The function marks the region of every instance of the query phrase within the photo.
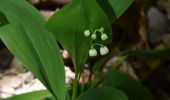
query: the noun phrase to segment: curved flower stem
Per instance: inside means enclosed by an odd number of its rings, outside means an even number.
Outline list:
[[[94,48],[94,46],[98,46],[96,45],[103,47],[104,45],[100,43],[94,43],[93,45],[92,43],[92,48]]]
[[[96,30],[92,33],[96,34],[98,31],[101,35],[102,34],[104,33],[102,32],[98,29],[94,29]]]

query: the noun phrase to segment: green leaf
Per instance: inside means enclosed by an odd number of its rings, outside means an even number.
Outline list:
[[[84,93],[77,98],[77,100],[129,100],[127,96],[121,91],[118,89],[110,87],[100,87],[102,88],[98,88],[90,90]]]
[[[35,76],[47,87],[54,96],[60,100],[65,100],[65,81],[64,66],[62,58],[60,54],[59,47],[58,47],[54,37],[50,32],[45,29],[44,24],[45,26],[45,21],[38,11],[34,8],[28,3],[24,0],[18,0],[17,2],[13,0],[0,0],[0,12],[2,12],[8,20],[10,24],[0,27],[0,37],[5,44],[14,55],[31,71],[32,71]]]
[[[130,50],[126,51],[121,55],[134,56],[149,57],[154,58],[161,58],[170,59],[170,49],[166,49],[162,50]]]
[[[112,33],[111,29],[110,24],[105,14],[95,0],[74,0],[68,4],[63,8],[54,14],[48,21],[46,25],[49,30],[54,34],[57,39],[69,53],[70,54],[72,59],[75,66],[76,72],[79,72],[83,65],[88,55],[88,52],[90,48],[90,43],[91,41],[89,37],[85,37],[84,35],[84,31],[88,29],[98,29],[102,27],[105,29],[105,33],[108,34],[109,38],[109,39],[102,43],[107,44],[111,42],[111,33]],[[102,41],[97,40],[100,42]]]
[[[4,99],[6,100],[24,100],[22,99],[27,100],[43,100],[43,98],[51,96],[50,92],[46,90],[39,90],[41,91],[37,91],[26,93],[19,95],[14,96],[9,98]]]
[[[3,13],[1,11],[0,13],[0,27],[4,25],[9,24],[8,20],[7,19]]]
[[[153,100],[152,97],[152,96],[148,89],[147,89],[141,84],[135,80],[131,78],[131,77],[120,72],[115,69],[111,68],[113,69],[109,69],[107,74],[106,77],[104,84],[106,86],[110,86],[118,88],[123,91],[128,95],[129,99],[130,100]]]
[[[121,16],[133,2],[135,0],[97,0],[98,2],[101,6],[105,12],[109,19],[111,23],[113,22]]]

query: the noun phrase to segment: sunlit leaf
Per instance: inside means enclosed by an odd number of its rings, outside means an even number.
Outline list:
[[[0,12],[2,12],[8,20],[10,24],[0,27],[0,37],[4,43],[15,56],[31,71],[32,71],[35,76],[46,86],[55,97],[61,100],[65,100],[65,81],[64,66],[57,44],[53,35],[44,28],[45,22],[43,18],[35,8],[34,8],[28,3],[24,0],[17,0],[17,2],[14,0],[0,0]]]
[[[76,68],[75,68],[77,72],[79,72],[86,58],[87,58],[88,52],[90,48],[90,38],[84,36],[84,31],[88,29],[90,30],[93,29],[98,29],[102,27],[105,29],[105,33],[109,35],[109,39],[103,42],[103,43],[108,44],[111,40],[111,29],[110,24],[105,14],[98,4],[95,0],[74,0],[71,2],[59,11],[54,14],[48,21],[46,26],[56,37],[57,39],[70,54]]]
[[[8,98],[4,99],[7,100],[43,100],[43,98],[51,96],[50,92],[49,92],[46,90],[39,90],[41,91],[36,91],[22,94],[18,95]]]

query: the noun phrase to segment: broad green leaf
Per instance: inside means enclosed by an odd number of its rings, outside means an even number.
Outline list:
[[[105,33],[109,35],[109,39],[101,43],[108,44],[110,41],[111,43],[111,33],[112,33],[109,21],[107,18],[107,17],[103,11],[95,0],[74,0],[68,4],[63,8],[54,14],[48,21],[46,25],[49,30],[54,34],[57,39],[69,53],[70,54],[72,59],[75,66],[76,72],[79,72],[84,63],[86,58],[87,58],[89,49],[90,49],[90,38],[84,36],[84,31],[88,29],[98,29],[102,27],[105,29]],[[99,42],[101,42],[102,41],[96,40]]]
[[[100,87],[102,88],[98,88],[90,90],[86,92],[79,96],[77,100],[130,100],[128,98],[123,92],[118,89],[111,87]]]
[[[163,50],[130,50],[126,51],[121,55],[132,56],[137,56],[146,57],[157,58],[161,58],[170,59],[170,49],[165,49]]]
[[[57,100],[52,96],[50,96],[43,99],[44,100]]]
[[[110,86],[118,88],[123,91],[128,95],[129,99],[130,100],[153,100],[152,97],[152,96],[148,89],[147,89],[141,84],[135,80],[131,78],[131,77],[120,72],[115,69],[111,68],[113,69],[109,69],[107,74],[106,77],[104,84],[106,86]]]
[[[54,37],[50,32],[46,30],[44,26],[45,22],[43,18],[35,8],[34,8],[28,3],[24,0],[18,0],[17,2],[14,0],[0,0],[0,12],[2,12],[8,20],[10,24],[0,27],[0,37],[5,44],[14,55],[31,71],[32,71],[35,76],[47,87],[54,96],[60,100],[65,100],[65,82],[64,65],[56,42]]]
[[[98,2],[101,6],[107,15],[111,23],[120,17],[127,9],[133,2],[135,0],[97,0]]]
[[[4,25],[9,24],[9,23],[5,16],[1,11],[0,14],[0,27]]]
[[[42,100],[46,97],[47,97],[51,96],[50,92],[46,90],[39,90],[41,91],[36,91],[22,94],[18,95],[8,98],[4,99],[7,100]]]

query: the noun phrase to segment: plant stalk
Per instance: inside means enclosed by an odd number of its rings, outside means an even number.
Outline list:
[[[78,87],[79,83],[79,74],[77,72],[75,78],[73,85],[73,91],[72,96],[72,100],[76,100]]]

